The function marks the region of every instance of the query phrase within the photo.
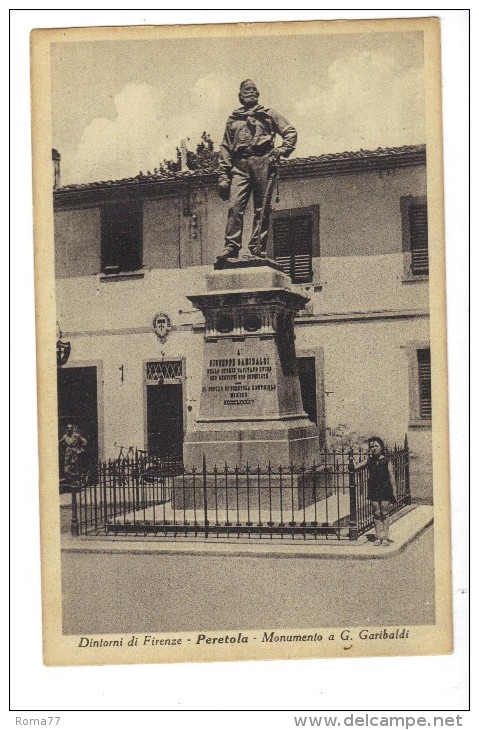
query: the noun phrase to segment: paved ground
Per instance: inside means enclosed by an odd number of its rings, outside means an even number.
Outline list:
[[[315,627],[365,625],[401,625],[434,623],[433,529],[429,527],[401,552],[394,553],[386,560],[353,560],[343,557],[323,559],[190,554],[63,552],[64,632],[70,634],[145,632],[168,632],[273,627]]]

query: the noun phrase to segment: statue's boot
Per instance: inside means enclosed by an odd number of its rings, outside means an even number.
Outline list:
[[[266,257],[265,253],[261,251],[255,246],[251,246],[250,248],[249,246],[249,251],[250,255],[255,257],[258,258],[266,258]]]
[[[217,257],[217,261],[229,259],[237,259],[239,254],[239,248],[232,245],[227,245],[224,249]]]

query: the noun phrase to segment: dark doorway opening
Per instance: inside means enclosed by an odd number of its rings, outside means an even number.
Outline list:
[[[318,426],[317,403],[316,368],[314,357],[300,357],[298,360],[298,367],[303,405],[304,410],[310,419],[314,423]]]
[[[148,450],[160,458],[170,460],[182,460],[184,434],[183,427],[183,390],[182,383],[165,383],[160,380],[156,383],[147,385],[147,414]]]
[[[98,439],[97,377],[97,370],[96,366],[86,367],[58,368],[57,373],[58,407],[58,427],[59,439],[65,434],[67,425],[72,424],[87,443],[81,456],[82,466],[87,471],[97,462],[99,454]],[[60,480],[64,480],[64,447],[60,446],[59,451]]]

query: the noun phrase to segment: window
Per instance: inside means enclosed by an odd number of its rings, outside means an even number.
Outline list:
[[[317,397],[316,368],[315,357],[298,357],[298,368],[303,408],[311,421],[317,425],[318,421],[317,406]]]
[[[141,203],[129,203],[107,205],[102,208],[101,233],[101,248],[102,270],[103,274],[115,274],[140,270],[142,263],[142,208]]]
[[[316,205],[309,208],[275,211],[273,218],[273,256],[276,261],[291,278],[293,283],[307,283],[312,281],[313,275],[312,258],[319,255],[319,241],[318,236],[319,212]]]
[[[322,347],[311,349],[297,351],[297,358],[298,370],[303,407],[310,420],[318,426],[319,430],[319,446],[324,447],[325,429],[325,406],[324,383],[324,351]]]
[[[411,255],[411,271],[413,275],[428,274],[428,237],[427,214],[427,208],[426,204],[412,204],[409,208],[409,227]]]
[[[431,377],[431,361],[430,346],[428,342],[422,341],[409,342],[406,346],[406,350],[408,354],[409,366],[410,417],[409,427],[416,429],[430,428],[431,424],[432,414]]]
[[[405,279],[413,279],[419,277],[426,277],[428,274],[428,236],[427,203],[425,198],[421,197],[406,197],[401,199],[401,204],[403,235],[403,249],[405,261]]]
[[[418,378],[419,400],[419,415],[421,419],[430,420],[432,415],[431,392],[431,370],[430,349],[417,349],[417,356]]]

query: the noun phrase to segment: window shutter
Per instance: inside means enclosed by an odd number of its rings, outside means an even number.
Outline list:
[[[310,215],[302,215],[291,218],[293,246],[293,254],[292,258],[293,268],[293,272],[292,281],[299,283],[312,281],[312,220]]]
[[[274,242],[274,248],[275,260],[282,268],[285,273],[290,276],[292,271],[291,266],[291,232],[290,219],[286,217],[279,217],[274,220],[273,228]]]
[[[409,209],[410,243],[411,253],[411,269],[413,274],[428,274],[428,237],[427,208],[427,204],[410,204]]]
[[[417,350],[418,371],[419,389],[419,404],[420,418],[430,420],[432,416],[431,387],[431,370],[430,349]]]
[[[293,283],[311,282],[312,278],[312,250],[313,224],[311,214],[307,213],[290,216],[277,216],[273,223],[274,249],[274,257],[276,261],[291,278]]]

